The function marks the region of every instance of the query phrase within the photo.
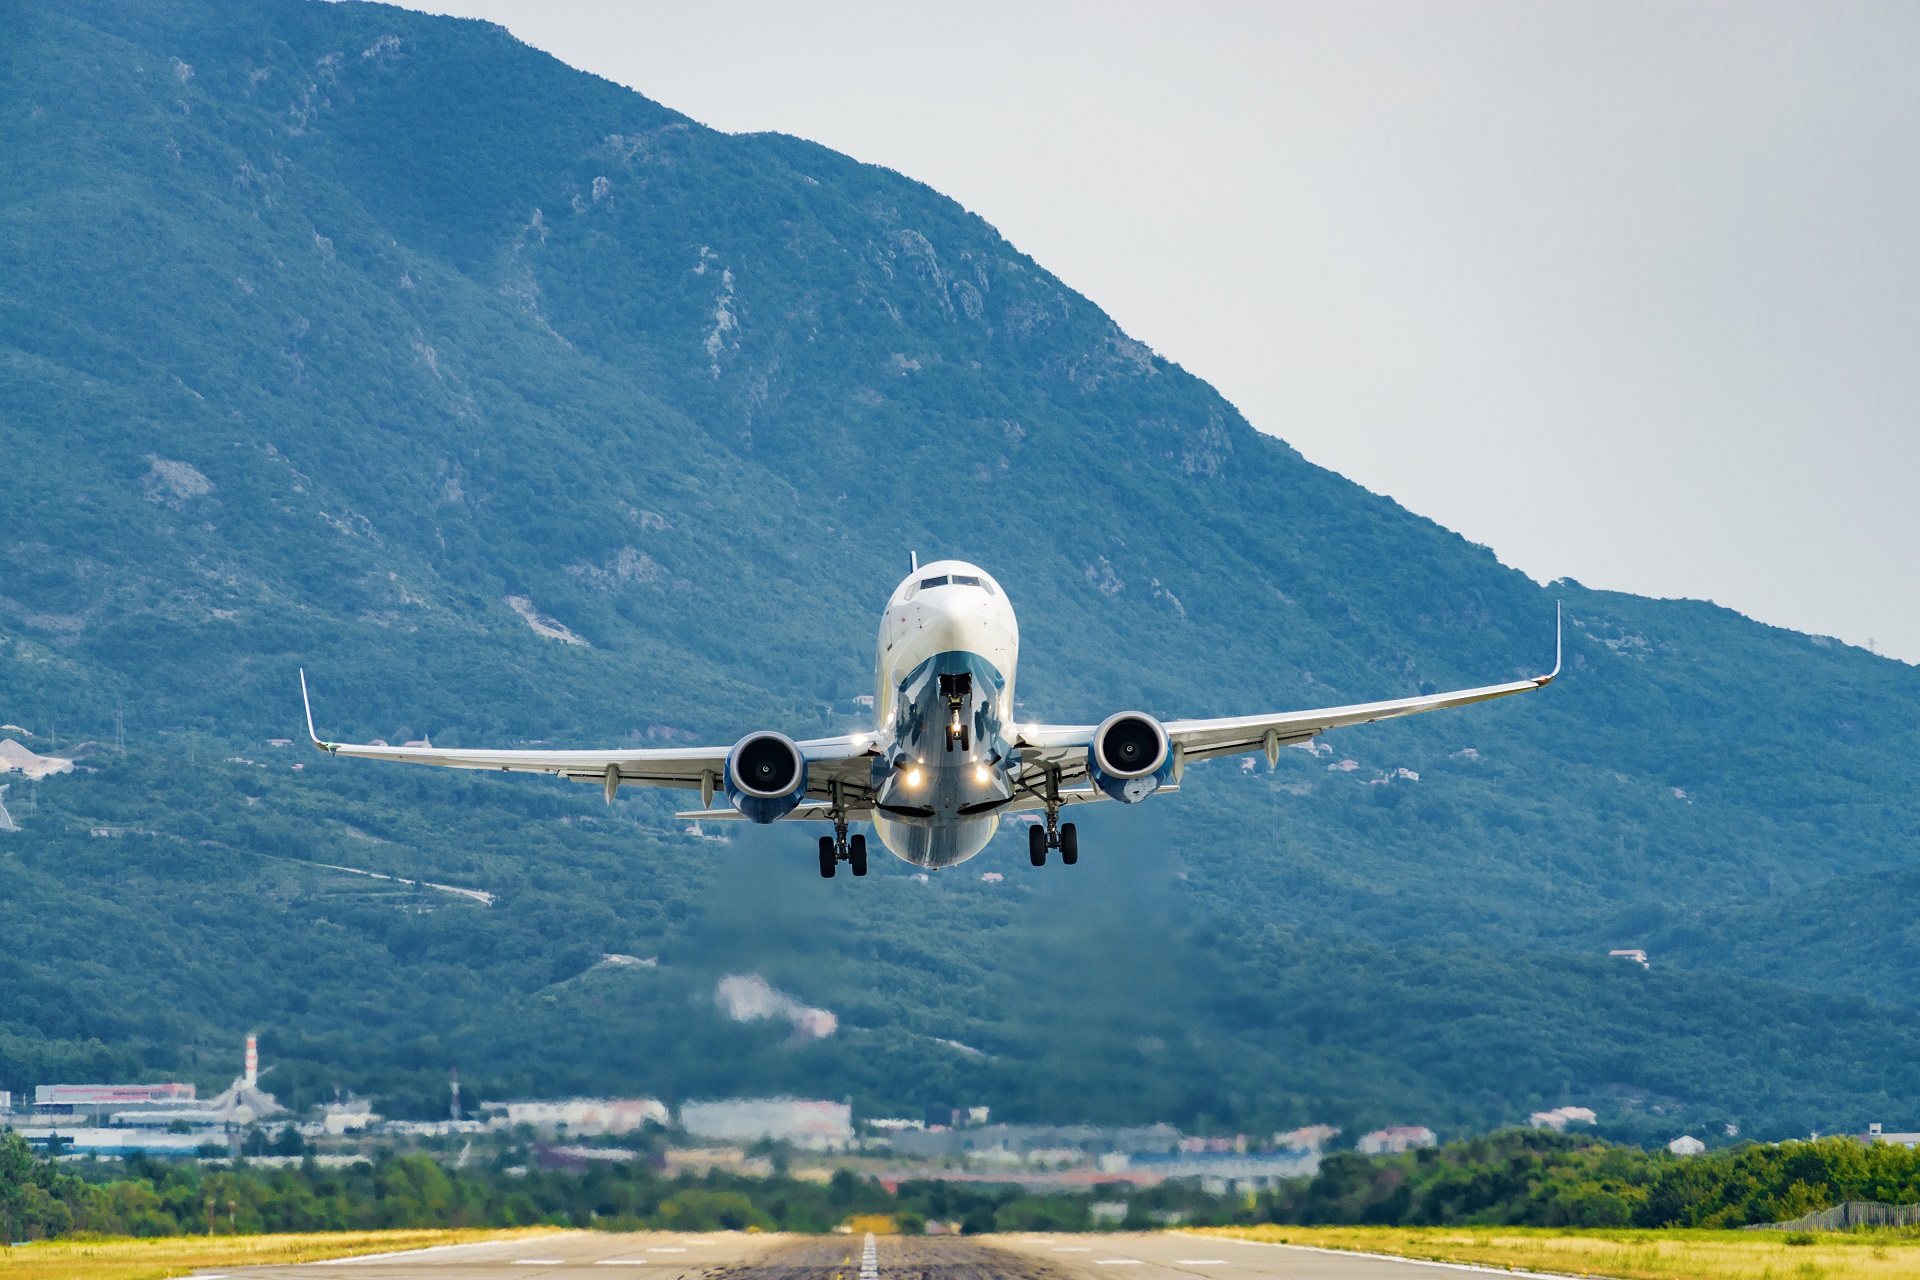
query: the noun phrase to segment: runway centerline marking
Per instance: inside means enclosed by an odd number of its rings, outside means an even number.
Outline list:
[[[1143,1265],[1142,1260],[1129,1258],[1108,1258],[1095,1260],[1095,1265]]]

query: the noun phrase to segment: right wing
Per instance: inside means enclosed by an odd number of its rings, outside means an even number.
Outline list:
[[[708,805],[714,792],[724,789],[724,772],[731,747],[627,748],[584,750],[513,750],[413,747],[340,743],[321,739],[316,733],[303,670],[300,677],[310,739],[316,748],[337,756],[473,770],[543,773],[604,786],[609,802],[620,784],[699,790]],[[850,808],[867,805],[871,785],[869,755],[875,738],[871,733],[797,742],[807,762],[807,797],[827,803],[834,783],[841,783],[842,801]],[[803,803],[789,817],[809,816],[814,805]]]

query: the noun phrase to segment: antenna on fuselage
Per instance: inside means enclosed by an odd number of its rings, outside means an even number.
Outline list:
[[[918,562],[917,551],[910,551],[910,573],[918,573]]]

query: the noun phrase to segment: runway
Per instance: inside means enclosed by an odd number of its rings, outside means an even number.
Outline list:
[[[196,1272],[197,1280],[522,1280],[562,1276],[569,1280],[937,1280],[1440,1280],[1447,1272],[1474,1273],[1480,1268],[1352,1255],[1181,1234],[1123,1233],[951,1237],[883,1236],[870,1238],[840,1235],[823,1237],[719,1232],[701,1235],[580,1231],[528,1239],[488,1242],[298,1265]]]

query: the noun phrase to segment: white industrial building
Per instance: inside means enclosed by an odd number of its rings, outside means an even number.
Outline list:
[[[853,1137],[850,1103],[776,1098],[684,1103],[680,1111],[681,1128],[696,1136],[735,1142],[768,1140],[789,1142],[798,1147],[815,1150],[835,1150],[851,1145]]]
[[[563,1128],[575,1136],[618,1135],[637,1131],[650,1122],[663,1126],[670,1125],[670,1113],[664,1104],[652,1098],[609,1099],[577,1098],[557,1101],[526,1101],[483,1104],[482,1110],[491,1113],[488,1123],[493,1128],[510,1128],[525,1124],[539,1129],[557,1131]]]

